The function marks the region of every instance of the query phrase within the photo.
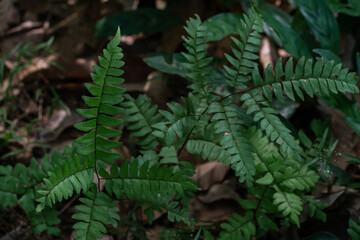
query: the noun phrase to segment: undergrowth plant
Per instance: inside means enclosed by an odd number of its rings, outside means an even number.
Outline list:
[[[186,60],[182,64],[191,92],[180,102],[168,102],[168,110],[158,110],[145,95],[135,98],[127,94],[121,85],[124,81],[121,68],[124,64],[119,30],[103,51],[103,57],[99,57],[99,65],[95,65],[91,74],[93,82],[85,85],[91,95],[82,97],[88,108],[77,110],[85,120],[73,126],[85,133],[73,142],[73,146],[62,153],[55,153],[42,159],[39,164],[34,158],[29,167],[22,165],[0,167],[0,204],[5,207],[17,202],[24,210],[34,228],[35,233],[46,231],[50,234],[59,234],[57,203],[81,194],[73,219],[77,221],[73,226],[76,239],[92,239],[99,238],[110,229],[114,230],[118,224],[128,224],[133,235],[139,238],[146,238],[142,229],[136,221],[136,214],[129,214],[128,219],[119,219],[119,204],[126,200],[134,200],[133,213],[138,207],[146,214],[149,225],[154,221],[154,211],[166,212],[169,221],[183,223],[194,233],[198,233],[197,238],[214,239],[213,233],[210,228],[196,226],[198,220],[189,215],[189,200],[199,188],[191,177],[195,170],[191,164],[177,159],[183,150],[209,161],[215,160],[231,166],[240,183],[246,187],[249,198],[239,198],[238,202],[243,210],[221,224],[221,230],[216,239],[249,239],[253,236],[260,236],[271,230],[278,231],[280,226],[293,224],[300,227],[300,216],[308,215],[325,221],[324,204],[312,196],[310,192],[322,175],[321,163],[328,161],[335,144],[329,139],[327,130],[319,131],[315,140],[310,140],[302,130],[298,133],[291,131],[272,105],[274,99],[288,98],[294,101],[304,100],[305,95],[312,97],[341,93],[357,93],[357,76],[333,61],[317,60],[301,58],[296,63],[292,58],[284,64],[280,58],[274,67],[269,65],[264,71],[258,69],[258,55],[263,29],[263,19],[251,8],[248,13],[243,15],[237,37],[232,37],[232,54],[225,54],[226,62],[221,71],[222,81],[215,80],[213,76],[218,76],[218,69],[213,68],[213,58],[207,55],[207,29],[198,16],[189,19],[185,28],[187,35],[183,37],[187,52],[181,53]],[[122,128],[129,130],[136,141],[140,154],[124,161],[118,161],[122,156],[117,150],[121,145]],[[227,91],[218,91],[220,85]]]

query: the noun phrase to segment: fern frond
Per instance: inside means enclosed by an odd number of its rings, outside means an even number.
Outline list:
[[[109,138],[120,136],[122,132],[110,128],[117,126],[123,122],[123,120],[111,116],[123,112],[123,108],[116,106],[124,100],[123,94],[126,90],[117,86],[124,82],[124,79],[119,77],[123,74],[123,70],[119,69],[125,64],[122,60],[123,56],[122,49],[117,46],[120,42],[120,28],[116,34],[103,51],[104,57],[99,57],[100,66],[94,65],[93,67],[94,71],[91,75],[94,84],[85,84],[92,97],[83,96],[83,100],[90,108],[77,110],[80,115],[87,119],[85,122],[74,124],[75,128],[88,133],[75,140],[75,143],[80,144],[79,150],[79,154],[89,156],[95,159],[95,163],[100,160],[110,164],[115,160],[121,157],[120,153],[110,151],[112,149],[121,145],[121,143],[110,140]]]
[[[45,208],[45,204],[51,207],[56,201],[60,201],[64,198],[66,199],[72,196],[74,189],[78,195],[81,191],[81,189],[85,192],[88,190],[93,180],[93,169],[94,163],[86,160],[81,161],[81,160],[78,156],[74,159],[69,158],[67,161],[64,161],[62,166],[55,166],[55,172],[49,172],[49,179],[45,178],[44,181],[47,186],[47,190],[41,190],[37,191],[43,196],[37,200],[39,203],[36,209],[37,213],[41,211]]]
[[[119,167],[113,165],[111,169],[111,177],[106,182],[105,187],[110,194],[114,193],[118,200],[126,197],[130,199],[145,200],[149,200],[158,199],[158,196],[169,197],[168,202],[175,192],[177,193],[177,197],[182,197],[186,196],[186,192],[192,192],[198,190],[193,180],[180,171],[175,171],[174,167],[170,167],[156,163],[151,164],[150,160],[140,163],[138,159],[133,159],[131,162],[127,160]]]
[[[292,135],[290,130],[283,124],[277,115],[278,113],[275,109],[270,106],[263,96],[260,89],[254,89],[249,92],[242,95],[241,100],[243,103],[243,107],[246,111],[247,114],[254,114],[254,121],[259,123],[261,130],[264,131],[271,141],[275,141],[280,147],[280,152],[287,156],[293,157],[299,160],[301,159],[301,154],[302,150]]]
[[[59,212],[57,210],[49,208],[45,208],[41,213],[38,213],[34,216],[30,218],[30,222],[34,229],[33,229],[35,234],[40,234],[40,233],[45,231],[46,233],[51,235],[58,236],[61,234],[61,230],[57,227],[53,225],[58,225],[61,221],[58,217]]]
[[[188,218],[189,214],[188,210],[180,208],[179,202],[173,201],[167,205],[165,209],[167,210],[168,216],[168,220],[172,222],[182,222],[190,226],[195,225],[195,223],[194,219]]]
[[[112,224],[115,228],[117,225],[117,221],[121,219],[117,213],[120,210],[114,206],[118,203],[116,201],[112,201],[109,196],[101,192],[96,192],[96,185],[93,183],[90,190],[84,194],[88,197],[78,199],[84,204],[74,207],[81,212],[72,215],[72,219],[81,220],[72,226],[76,231],[74,235],[77,239],[90,240],[94,240],[97,238],[102,238],[102,233],[106,233],[107,231],[104,225]]]
[[[160,164],[179,164],[179,161],[176,150],[174,146],[169,146],[171,147],[165,147],[161,148],[160,152],[159,153],[159,157],[161,157]]]
[[[347,231],[349,235],[352,240],[356,240],[360,238],[360,225],[358,225],[355,221],[351,220],[350,219],[349,224],[351,228],[348,228]],[[359,217],[358,222],[360,222],[360,218]]]
[[[251,239],[251,236],[254,236],[256,232],[256,229],[253,223],[253,217],[254,219],[253,212],[251,211],[247,211],[245,216],[243,217],[238,214],[235,213],[232,218],[227,219],[228,223],[224,223],[220,225],[224,230],[220,233],[219,240],[238,239],[240,239],[244,238],[248,240]]]
[[[245,136],[245,128],[243,127],[243,123],[238,113],[238,109],[234,106],[224,106],[218,102],[213,102],[209,109],[209,113],[215,113],[211,120],[211,121],[215,122],[216,133],[220,133],[223,134],[220,144],[222,148],[227,154],[230,159],[231,166],[235,171],[236,175],[239,177],[239,181],[243,182],[244,180],[251,181],[252,177],[255,173],[253,152],[254,152],[251,144]],[[228,163],[227,160],[224,164]]]
[[[202,119],[198,124],[194,132],[194,137],[188,141],[185,147],[188,152],[195,155],[200,156],[204,160],[216,160],[225,164],[226,165],[230,165],[230,159],[219,143],[224,133],[217,133],[215,128],[216,122],[209,123],[210,118],[205,115]]]
[[[280,185],[285,187],[289,189],[290,190],[310,190],[310,188],[314,187],[316,182],[318,181],[319,177],[317,173],[305,167],[301,168],[300,169],[289,166],[282,172],[284,173],[276,172],[274,174],[275,178],[276,178]]]
[[[224,68],[228,75],[226,80],[229,85],[237,89],[242,89],[246,88],[246,83],[252,78],[249,75],[257,65],[255,61],[259,58],[256,54],[259,50],[258,45],[262,45],[261,36],[259,33],[263,32],[262,20],[255,11],[254,9],[250,9],[247,14],[243,14],[244,20],[241,20],[241,26],[238,31],[240,38],[240,40],[234,37],[231,37],[233,42],[236,46],[231,46],[232,51],[235,57],[235,58],[225,53],[226,58],[230,64],[230,67],[224,65]]]
[[[17,186],[18,182],[15,178],[9,177],[0,177],[0,197],[1,195],[0,202],[0,206],[5,207],[6,207],[10,205],[16,204],[17,200],[17,194],[20,192],[17,190]]]
[[[278,209],[282,214],[284,217],[289,216],[290,220],[295,223],[298,227],[300,226],[299,222],[299,218],[300,214],[303,209],[303,204],[302,200],[299,196],[294,193],[287,192],[283,191],[278,187],[274,186],[277,192],[273,195],[274,201],[274,205],[277,205]]]
[[[264,231],[272,230],[279,231],[279,229],[275,222],[268,216],[267,217],[267,212],[261,209],[260,211],[260,209],[256,211],[256,220],[260,229]]]
[[[144,200],[139,200],[138,204],[145,208],[144,213],[147,217],[150,225],[151,225],[154,219],[154,213],[155,211],[160,212],[166,211],[168,216],[168,220],[172,222],[181,222],[186,224],[187,225],[194,225],[194,220],[190,218],[189,217],[188,207],[183,204],[182,203],[183,207],[181,206],[179,201],[171,201],[171,197],[166,196],[166,197],[161,196],[157,196],[157,198]]]
[[[155,136],[152,134],[153,130],[152,125],[161,121],[163,117],[157,113],[157,105],[151,106],[151,101],[147,99],[145,95],[140,95],[136,100],[129,95],[125,95],[126,101],[121,104],[125,109],[125,113],[127,116],[124,120],[129,123],[128,129],[132,131],[132,135],[136,137],[141,137],[141,139],[137,142],[142,148],[147,149],[154,149],[159,143]]]
[[[188,136],[194,128],[196,124],[196,119],[194,115],[194,109],[184,108],[181,104],[174,102],[167,104],[173,113],[173,114],[167,111],[163,110],[159,110],[160,114],[166,119],[166,121],[160,122],[152,125],[153,128],[156,129],[153,133],[156,137],[163,139],[165,142],[166,146],[170,146],[174,145],[176,147],[181,146],[185,141]]]
[[[305,196],[305,199],[308,203],[308,212],[309,216],[321,220],[325,223],[326,221],[326,215],[322,210],[327,207],[327,204],[326,204],[318,199],[315,199],[314,196],[310,195],[312,196]]]
[[[188,141],[186,145],[186,149],[189,153],[200,156],[203,160],[216,160],[223,163],[223,164],[228,165],[230,164],[230,158],[227,154],[225,150],[218,144],[217,144],[210,140],[194,139],[192,139]]]
[[[187,59],[188,63],[184,64],[189,70],[190,68],[190,73],[186,73],[186,76],[194,82],[188,86],[202,97],[208,97],[209,89],[208,85],[212,83],[212,75],[213,69],[209,65],[213,58],[207,56],[207,52],[208,44],[206,44],[206,40],[207,30],[206,26],[202,24],[200,17],[196,14],[195,18],[190,18],[187,22],[186,20],[187,26],[183,28],[185,29],[189,36],[187,37],[183,36],[183,40],[185,41],[184,45],[188,52],[189,53],[181,53]]]
[[[294,72],[294,66],[292,58],[287,61],[284,70],[282,66],[282,59],[280,58],[276,64],[275,69],[275,77],[270,66],[267,67],[265,71],[265,81],[263,81],[259,73],[258,69],[255,69],[252,76],[255,86],[261,88],[264,95],[269,101],[272,101],[273,92],[278,99],[283,100],[283,93],[295,102],[295,94],[304,100],[304,93],[308,94],[311,98],[315,95],[320,96],[328,96],[332,93],[358,93],[359,89],[356,85],[359,79],[354,72],[349,73],[349,69],[343,68],[341,63],[335,65],[333,61],[327,61],[322,58],[318,59],[314,65],[312,59],[305,60],[303,56],[297,63]]]
[[[273,158],[277,151],[273,142],[270,142],[268,137],[267,136],[263,136],[262,131],[256,128],[256,127],[252,127],[248,129],[247,136],[250,141],[252,144],[254,149],[255,159],[260,161],[261,162],[265,159]]]
[[[29,169],[25,165],[17,163],[14,168],[10,165],[6,166],[0,166],[0,206],[5,207],[11,205],[16,204],[18,199],[18,195],[24,194],[27,188],[31,184],[30,181]]]

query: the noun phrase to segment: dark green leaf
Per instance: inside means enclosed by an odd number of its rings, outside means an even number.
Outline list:
[[[161,10],[153,8],[140,8],[136,10],[125,11],[109,16],[105,17],[101,19],[96,23],[95,28],[95,32],[96,36],[101,37],[107,37],[112,35],[119,25],[121,29],[123,35],[131,35],[139,33],[150,34],[168,31],[182,22],[181,18],[177,14],[172,12],[168,10]]]

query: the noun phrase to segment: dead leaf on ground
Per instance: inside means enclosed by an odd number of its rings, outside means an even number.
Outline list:
[[[214,161],[210,162],[208,162],[197,166],[195,175],[193,177],[197,182],[199,187],[203,190],[208,190],[213,184],[218,183],[223,181],[229,169],[229,166],[225,166],[221,163]]]
[[[190,216],[195,218],[201,220],[201,224],[205,224],[207,221],[209,225],[215,222],[220,222],[225,220],[230,217],[231,217],[234,212],[234,208],[232,205],[226,204],[213,204],[209,205],[201,203],[199,200],[195,199],[190,199],[191,208],[190,211]]]
[[[37,135],[37,137],[40,141],[45,142],[50,142],[56,140],[61,133],[67,128],[72,126],[75,122],[80,122],[82,118],[81,118],[79,114],[74,111],[65,111],[64,109],[60,109],[55,111],[50,119],[46,122],[44,127],[45,129],[40,131]]]
[[[142,90],[146,93],[149,98],[151,98],[153,103],[160,105],[164,105],[168,101],[167,100],[171,95],[171,89],[169,89],[167,85],[165,85],[163,77],[163,74],[158,72],[153,72],[148,75],[146,85],[145,83],[144,90]]]
[[[219,200],[226,199],[231,199],[235,200],[241,197],[236,193],[234,189],[229,186],[225,184],[216,184],[212,186],[211,186],[210,190],[204,195],[202,195],[198,196],[198,199],[205,203],[212,203]]]

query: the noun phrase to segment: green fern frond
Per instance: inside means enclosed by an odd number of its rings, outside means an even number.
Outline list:
[[[277,115],[278,113],[275,109],[270,106],[263,96],[260,89],[255,89],[247,93],[243,94],[240,100],[244,102],[242,107],[246,109],[246,113],[250,115],[254,113],[254,121],[259,123],[260,129],[266,133],[270,140],[276,142],[280,147],[280,152],[287,156],[292,156],[298,160],[302,159],[301,158],[302,149],[298,144],[295,139],[291,134],[291,132],[281,121]]]
[[[249,75],[257,65],[258,55],[256,55],[259,51],[258,45],[262,45],[261,36],[259,33],[263,32],[262,20],[255,11],[254,9],[250,9],[247,14],[243,14],[244,20],[241,20],[241,26],[238,31],[240,38],[240,40],[234,37],[231,37],[235,46],[231,46],[232,51],[235,57],[235,58],[225,53],[225,56],[231,66],[229,67],[224,64],[224,68],[228,75],[226,80],[229,85],[237,89],[242,89],[246,88],[246,83],[252,78]]]
[[[230,159],[219,143],[224,133],[217,133],[215,128],[216,122],[210,123],[209,124],[210,116],[205,115],[202,119],[198,124],[194,131],[194,136],[189,140],[185,146],[186,150],[190,153],[199,156],[204,160],[216,160],[225,164],[226,165],[230,165]]]
[[[349,224],[351,228],[348,228],[347,231],[351,239],[354,240],[360,239],[360,225],[358,225],[355,221],[351,220],[350,219]],[[359,217],[358,222],[360,222],[360,218]]]
[[[18,201],[19,206],[23,209],[33,228],[34,234],[39,234],[44,231],[49,234],[57,236],[61,233],[60,229],[54,225],[58,225],[61,221],[58,217],[59,212],[57,210],[47,207],[40,212],[41,213],[36,212],[35,207],[35,193],[34,189],[28,189],[25,194],[24,193]]]
[[[164,140],[166,146],[170,146],[174,145],[176,147],[181,146],[185,141],[188,136],[193,130],[196,124],[196,119],[194,115],[194,109],[189,108],[185,108],[179,103],[172,102],[167,104],[173,113],[173,114],[167,111],[163,110],[159,110],[160,114],[166,119],[166,121],[160,122],[152,125],[153,128],[156,129],[153,133],[155,136]]]
[[[245,131],[244,124],[241,119],[238,113],[238,109],[232,105],[228,106],[224,106],[218,102],[213,102],[209,109],[209,113],[215,113],[210,121],[216,122],[215,126],[216,132],[223,134],[220,144],[222,148],[227,154],[230,159],[231,166],[235,171],[236,175],[239,177],[239,181],[243,182],[244,180],[251,181],[253,176],[255,173],[253,152],[253,148],[250,142],[245,136]],[[229,163],[228,159],[224,164]]]
[[[105,187],[110,194],[114,193],[118,200],[126,197],[130,199],[145,200],[149,200],[158,199],[159,195],[163,197],[172,197],[175,192],[177,193],[177,197],[184,197],[188,191],[192,192],[198,190],[193,180],[180,171],[175,171],[173,166],[171,167],[157,163],[152,163],[149,161],[141,162],[137,159],[133,159],[131,162],[127,160],[119,167],[113,165],[111,169],[111,177],[106,182]]]
[[[265,71],[265,81],[263,81],[259,73],[258,69],[255,69],[252,76],[255,86],[261,88],[264,95],[269,101],[272,101],[273,92],[278,99],[283,100],[283,93],[295,102],[295,94],[304,100],[304,93],[308,94],[311,98],[315,95],[320,96],[328,96],[332,93],[356,93],[360,92],[356,84],[359,78],[353,72],[349,73],[349,69],[343,68],[341,63],[335,65],[333,61],[326,61],[322,58],[318,59],[314,65],[312,59],[305,60],[303,56],[297,63],[294,72],[294,66],[292,58],[287,61],[284,70],[282,66],[282,59],[280,58],[276,64],[275,69],[275,77],[270,66],[267,67]]]
[[[268,137],[267,136],[263,136],[262,131],[258,129],[255,127],[250,127],[247,133],[248,140],[249,139],[253,146],[254,150],[255,159],[261,162],[265,159],[273,158],[277,151],[275,146],[273,142],[270,142]]]
[[[45,178],[44,181],[47,186],[47,190],[41,190],[37,191],[43,196],[36,201],[40,202],[36,209],[37,213],[41,211],[45,208],[45,205],[52,206],[56,201],[60,201],[64,198],[66,199],[72,196],[74,189],[78,195],[81,191],[86,192],[89,188],[93,180],[93,169],[94,163],[86,160],[81,161],[79,157],[77,157],[74,159],[69,158],[67,161],[64,161],[62,166],[55,166],[55,172],[49,172],[49,179]]]
[[[152,125],[161,121],[163,117],[157,113],[157,105],[151,106],[151,101],[147,99],[145,95],[140,95],[136,100],[129,95],[125,95],[126,101],[121,104],[125,109],[125,113],[127,116],[124,120],[129,123],[128,129],[133,131],[131,136],[140,137],[140,140],[136,143],[145,149],[154,149],[159,143],[155,136],[152,134],[153,130]]]
[[[18,199],[18,195],[24,194],[27,188],[31,184],[30,180],[30,176],[29,169],[25,165],[18,163],[13,167],[9,165],[7,166],[0,166],[0,206],[4,207],[16,204]]]
[[[308,203],[308,212],[309,216],[321,220],[325,223],[326,221],[326,215],[322,210],[327,207],[327,204],[326,204],[318,199],[315,199],[314,196],[310,195],[312,196],[305,196],[305,199]]]
[[[180,208],[179,202],[173,201],[167,205],[165,209],[167,210],[168,218],[169,221],[174,222],[182,222],[190,226],[195,225],[195,223],[194,219],[188,218],[189,214],[188,210]]]
[[[124,100],[123,94],[126,90],[117,86],[124,82],[124,79],[119,77],[123,74],[123,70],[119,69],[125,64],[122,60],[123,56],[122,49],[118,46],[120,42],[120,28],[116,34],[103,51],[104,57],[99,57],[100,66],[94,65],[93,67],[94,71],[91,75],[94,84],[85,84],[92,97],[83,96],[83,100],[90,108],[77,110],[80,115],[87,119],[85,122],[74,124],[75,128],[88,133],[75,140],[75,143],[82,145],[78,149],[80,154],[94,158],[96,163],[99,159],[109,164],[122,156],[116,152],[111,152],[112,149],[121,145],[121,143],[110,140],[109,138],[121,136],[122,132],[110,128],[117,126],[123,122],[123,120],[111,116],[123,112],[123,108],[116,106]]]
[[[230,163],[230,158],[227,154],[225,150],[218,144],[217,144],[210,140],[194,139],[192,139],[188,141],[186,145],[186,149],[189,153],[200,156],[203,160],[216,160],[225,164],[225,165],[229,165]]]
[[[208,97],[209,89],[208,85],[212,83],[212,75],[213,69],[209,65],[213,58],[207,56],[207,51],[208,45],[206,42],[207,28],[203,25],[199,16],[195,15],[196,18],[190,18],[187,22],[186,20],[187,26],[183,28],[185,29],[189,36],[187,37],[183,36],[183,40],[185,41],[184,45],[188,52],[189,53],[181,53],[187,60],[189,62],[183,65],[189,69],[190,69],[190,72],[185,75],[194,82],[188,86],[203,97]]]
[[[279,229],[275,222],[268,216],[267,217],[267,212],[261,209],[260,211],[260,209],[256,211],[256,220],[260,229],[267,231],[270,230],[279,231]]]
[[[17,200],[17,194],[21,192],[17,190],[17,186],[18,182],[15,178],[9,177],[0,177],[0,197],[1,195],[0,202],[0,206],[5,207],[16,204]]]
[[[160,164],[179,164],[179,161],[176,150],[174,146],[169,146],[171,147],[165,147],[161,148],[160,152],[159,153],[159,157],[161,157],[160,162]]]
[[[289,216],[290,220],[295,223],[299,228],[300,224],[299,221],[299,217],[303,208],[303,204],[302,200],[297,194],[283,191],[278,187],[274,186],[277,192],[273,195],[274,200],[273,204],[277,206],[279,211],[281,212],[284,217]]]
[[[141,200],[137,204],[145,208],[144,213],[147,217],[150,225],[151,225],[154,219],[154,212],[156,211],[161,213],[166,211],[168,216],[168,220],[172,222],[181,222],[187,225],[194,225],[194,220],[189,217],[188,207],[182,201],[181,205],[179,201],[171,201],[172,197],[167,196],[165,197],[161,196],[157,196],[157,197],[153,199]],[[183,200],[185,199],[180,199]]]
[[[137,142],[142,148],[147,149],[154,149],[159,143],[155,136],[151,134],[153,131],[152,125],[161,121],[162,117],[161,115],[157,113],[157,105],[151,106],[151,101],[147,99],[145,95],[141,95],[136,99],[135,99],[129,95],[125,95],[126,101],[120,105],[125,108],[125,113],[127,116],[124,120],[129,123],[128,129],[132,131],[132,136],[141,137],[141,139]]]
[[[117,225],[117,221],[121,219],[117,213],[119,209],[115,207],[117,203],[116,201],[112,201],[109,196],[101,192],[96,192],[96,186],[93,182],[90,191],[86,192],[85,194],[87,198],[82,198],[78,199],[84,204],[74,207],[81,212],[73,214],[72,218],[80,221],[73,225],[73,229],[77,230],[74,235],[80,240],[94,240],[97,238],[102,238],[102,233],[106,233],[107,231],[104,225],[112,224],[115,228]]]
[[[280,186],[284,186],[290,190],[310,190],[310,188],[314,187],[316,182],[318,181],[319,177],[317,173],[305,167],[301,168],[300,169],[289,166],[282,172],[284,173],[276,172],[274,173],[275,177],[280,184]]]
[[[256,229],[253,223],[253,217],[254,219],[253,212],[251,211],[247,211],[245,216],[243,217],[238,214],[235,213],[232,218],[227,219],[228,223],[224,223],[220,225],[224,230],[220,233],[219,240],[225,240],[232,239],[230,240],[240,239],[244,238],[248,240],[251,239],[251,236],[254,236],[256,232]]]
[[[30,222],[31,224],[34,228],[33,230],[35,234],[40,234],[40,233],[45,231],[46,233],[51,235],[58,236],[61,234],[61,230],[57,227],[53,225],[58,225],[61,221],[58,217],[59,212],[57,210],[50,208],[45,208],[43,211],[30,218]]]

